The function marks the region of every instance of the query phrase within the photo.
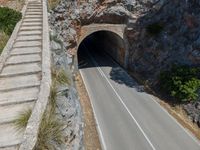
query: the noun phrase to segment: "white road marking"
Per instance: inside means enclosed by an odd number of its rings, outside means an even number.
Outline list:
[[[103,134],[101,128],[100,128],[96,113],[94,109],[94,106],[92,102],[91,103],[94,115],[95,120],[97,125],[97,130],[99,134],[101,142],[102,148],[103,150],[107,150],[104,138],[103,139]],[[88,94],[90,99],[92,99],[92,95],[91,97],[90,93],[88,89],[87,82],[86,82],[82,73],[82,70],[80,70],[80,73],[81,75],[86,88],[86,90]]]
[[[98,63],[94,60],[88,52],[86,49],[88,55],[98,70],[100,74],[104,77],[111,87],[122,104],[128,113],[136,124],[141,132],[142,132],[143,135],[150,145],[153,150],[157,150],[156,149],[153,145],[148,137],[144,131],[135,118],[131,113],[128,108],[125,104],[122,99],[116,91],[115,89],[110,82],[100,67],[98,67]]]
[[[156,102],[156,106],[157,105],[171,118],[178,126],[182,128],[184,132],[194,140],[194,142],[196,142],[200,147],[200,143],[199,140],[195,137],[193,135],[190,131],[185,128],[172,116],[171,117],[171,113],[170,115],[169,112],[160,105],[154,97],[153,95],[149,95],[148,93],[148,96],[152,99],[155,104]],[[112,62],[116,64],[117,64],[115,61],[114,62],[112,58],[111,60]],[[123,67],[122,69],[124,70]]]
[[[156,102],[156,106],[157,105],[171,118],[179,127],[183,129],[184,132],[194,140],[194,142],[196,142],[200,147],[200,143],[198,139],[192,135],[192,133],[187,130],[186,131],[186,127],[185,129],[173,116],[172,117],[170,113],[169,115],[169,112],[160,105],[154,97],[155,96],[149,95],[150,97],[150,99],[151,97],[154,102],[155,104]]]

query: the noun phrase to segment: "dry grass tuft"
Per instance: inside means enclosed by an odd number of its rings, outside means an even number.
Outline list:
[[[56,104],[57,90],[56,83],[53,81],[52,85],[50,91],[51,89],[50,93],[50,97],[49,99],[50,107],[51,111],[54,112],[56,108]]]
[[[64,141],[65,137],[63,133],[64,125],[56,116],[55,112],[56,108],[57,88],[57,84],[68,84],[71,82],[70,81],[64,70],[60,70],[58,71],[54,68],[52,68],[52,77],[53,79],[50,93],[49,102],[42,119],[40,125],[38,133],[37,144],[36,142],[35,150],[52,150],[56,149],[55,146],[56,145],[64,144]],[[29,118],[30,117],[32,112],[31,110],[27,110],[27,111],[22,112],[19,116],[15,121],[14,124],[18,130],[21,130],[26,128]]]
[[[44,115],[40,125],[38,137],[37,143],[35,149],[36,150],[43,150],[50,149],[48,150],[55,149],[55,144],[53,143],[59,144],[63,144],[64,142],[64,136],[62,132],[63,128],[64,128],[64,124],[59,121],[52,112],[48,112],[48,110]]]
[[[56,145],[64,144],[64,140],[65,138],[63,133],[64,125],[58,118],[56,118],[55,112],[56,108],[57,90],[57,84],[59,83],[66,84],[64,83],[69,83],[68,80],[69,80],[67,76],[64,73],[64,71],[57,71],[53,66],[51,70],[52,76],[52,82],[49,100],[49,104],[43,116],[43,118],[40,125],[38,136],[37,143],[35,147],[35,150],[52,150],[56,149],[55,146]]]
[[[57,82],[61,84],[65,84],[70,85],[71,83],[70,79],[67,74],[64,70],[59,70],[57,76],[56,81],[57,79]]]
[[[54,81],[52,81],[56,83],[54,84],[58,83],[61,84],[65,84],[70,85],[71,83],[71,81],[68,74],[65,72],[66,71],[62,69],[56,70],[53,66],[51,70],[52,70],[52,77]]]
[[[48,0],[48,4],[50,9],[54,9],[60,2],[62,0]]]
[[[14,122],[14,125],[18,131],[23,131],[26,127],[28,123],[28,121],[31,115],[32,111],[31,109],[27,109],[27,110],[21,112],[17,118]]]

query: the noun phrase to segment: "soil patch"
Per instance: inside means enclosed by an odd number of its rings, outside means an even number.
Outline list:
[[[0,0],[0,6],[8,7],[15,10],[20,11],[21,11],[24,5],[25,1],[26,0]]]
[[[84,118],[84,146],[86,150],[101,150],[101,147],[98,134],[96,127],[96,123],[94,117],[93,111],[88,94],[87,93],[86,89],[81,76],[78,72],[76,78],[76,85],[80,99],[80,102],[82,107]]]

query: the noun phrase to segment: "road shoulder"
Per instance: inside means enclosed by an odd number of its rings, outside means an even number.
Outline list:
[[[86,89],[81,76],[79,73],[77,73],[75,81],[78,92],[80,99],[81,106],[83,111],[84,119],[84,137],[83,137],[85,149],[88,150],[101,150],[101,147],[98,134],[96,127],[96,123],[95,121],[93,112],[89,97],[87,93]]]

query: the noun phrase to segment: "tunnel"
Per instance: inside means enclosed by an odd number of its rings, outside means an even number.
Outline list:
[[[91,34],[85,37],[81,42],[78,48],[77,54],[77,58],[78,68],[86,67],[88,65],[84,65],[89,57],[93,57],[93,59],[99,58],[101,55],[102,59],[111,59],[123,67],[125,66],[125,54],[126,50],[124,40],[117,34],[111,31],[106,31],[102,30],[104,31],[98,31]]]

